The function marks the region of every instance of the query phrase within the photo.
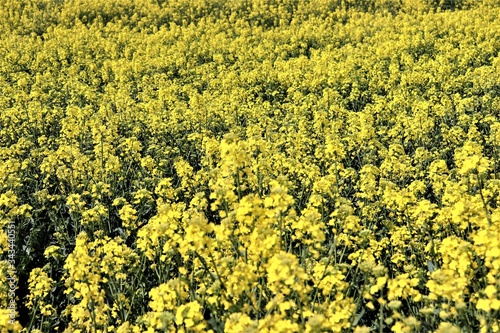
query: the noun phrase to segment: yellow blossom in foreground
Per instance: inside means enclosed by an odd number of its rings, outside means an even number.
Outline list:
[[[435,333],[461,333],[461,332],[460,328],[448,322],[441,322],[439,326]]]

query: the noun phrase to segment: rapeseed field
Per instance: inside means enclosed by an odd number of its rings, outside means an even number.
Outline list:
[[[0,332],[230,332],[355,332],[434,332],[439,333],[500,332],[500,0],[0,0]]]

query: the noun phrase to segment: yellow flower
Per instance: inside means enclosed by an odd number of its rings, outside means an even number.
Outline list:
[[[299,264],[297,258],[292,254],[283,251],[269,259],[266,271],[267,271],[268,287],[274,294],[282,293],[286,295],[290,294],[291,291],[296,291],[299,295],[303,295],[307,288],[305,286],[305,280],[307,279],[307,275]]]
[[[58,251],[60,247],[55,245],[50,245],[50,246],[46,248],[44,252],[44,256],[47,258],[51,257],[53,258],[57,258],[59,255],[57,251]]]
[[[227,321],[225,322],[224,331],[228,333],[238,333],[242,332],[253,333],[257,333],[258,331],[257,326],[258,328],[258,322],[251,319],[248,315],[241,313],[234,313],[229,316]]]
[[[121,218],[123,227],[127,229],[134,229],[136,225],[137,217],[137,211],[130,204],[126,204],[118,211],[120,218]]]
[[[370,333],[371,331],[371,329],[369,327],[365,326],[358,326],[354,329],[354,333]]]
[[[182,325],[188,330],[192,332],[203,332],[206,326],[201,311],[201,305],[197,301],[193,301],[179,306],[176,311],[175,320],[176,324],[180,326]]]
[[[448,322],[440,322],[438,329],[433,333],[461,333],[461,332],[460,328],[453,324]]]
[[[149,305],[153,311],[157,312],[168,311],[173,311],[177,304],[177,292],[172,288],[172,284],[163,284],[159,286],[150,290],[149,295],[151,299]]]
[[[28,281],[28,287],[30,292],[28,296],[28,301],[26,305],[30,310],[37,305],[41,312],[43,316],[51,315],[54,310],[52,306],[46,304],[46,299],[50,292],[55,281],[49,277],[47,273],[40,268],[34,268],[30,273]]]

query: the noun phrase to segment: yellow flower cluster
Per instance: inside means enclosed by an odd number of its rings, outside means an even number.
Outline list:
[[[500,2],[496,0],[166,0],[0,0],[0,332],[269,332],[500,332]]]

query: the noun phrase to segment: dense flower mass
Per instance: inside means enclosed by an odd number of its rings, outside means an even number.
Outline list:
[[[0,0],[0,332],[317,332],[500,332],[500,1],[494,0],[69,0]]]

